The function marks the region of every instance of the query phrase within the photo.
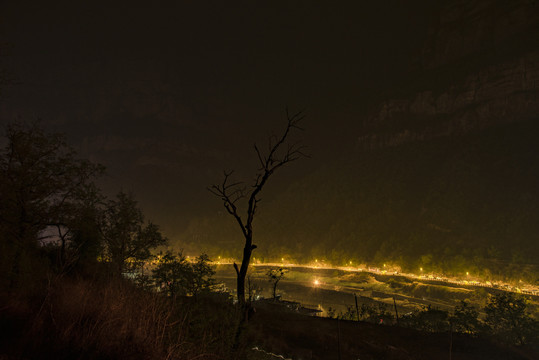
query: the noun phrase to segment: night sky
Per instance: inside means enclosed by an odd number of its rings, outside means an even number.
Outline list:
[[[0,123],[40,120],[46,129],[64,133],[81,156],[106,165],[108,174],[98,182],[109,197],[121,190],[133,191],[148,219],[157,223],[177,247],[204,241],[224,249],[241,249],[240,233],[219,202],[206,188],[222,180],[222,170],[235,169],[235,179],[251,182],[258,166],[253,143],[263,144],[286,125],[285,110],[305,110],[304,132],[294,134],[292,141],[302,141],[311,156],[277,172],[264,189],[255,229],[260,252],[288,252],[313,257],[323,254],[342,260],[351,254],[375,262],[402,258],[408,265],[430,256],[458,269],[458,255],[471,260],[475,251],[483,257],[530,263],[538,252],[537,229],[539,169],[536,121],[539,105],[539,7],[527,0],[504,2],[454,0],[450,1],[379,1],[319,2],[308,1],[234,2],[179,1],[174,3],[138,2],[32,2],[3,1],[0,7],[0,70],[14,80],[0,88]]]
[[[102,5],[95,2],[28,2],[4,1],[0,8],[1,20],[2,66],[15,81],[13,85],[3,87],[0,110],[2,124],[18,119],[29,121],[40,119],[48,129],[65,133],[80,154],[108,166],[108,175],[101,184],[110,195],[123,188],[135,193],[149,217],[163,226],[164,231],[181,228],[190,216],[218,210],[219,205],[204,188],[220,179],[222,169],[236,169],[239,177],[251,178],[256,166],[252,146],[254,142],[264,143],[270,134],[282,131],[286,106],[292,111],[306,109],[305,131],[300,138],[309,148],[312,159],[279,174],[272,192],[339,155],[355,142],[358,125],[370,103],[391,93],[393,87],[405,81],[418,64],[433,9],[430,1],[410,3],[401,1],[332,3],[314,4],[310,1],[232,2],[183,1],[167,4],[144,2],[108,2]]]

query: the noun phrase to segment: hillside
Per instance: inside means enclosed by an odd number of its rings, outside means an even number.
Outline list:
[[[356,141],[339,157],[323,164],[316,171],[293,183],[282,193],[264,200],[256,224],[258,256],[279,258],[285,255],[305,262],[321,256],[339,264],[351,260],[380,264],[391,260],[405,268],[426,267],[430,270],[458,272],[469,271],[488,276],[493,273],[498,277],[524,277],[531,281],[536,281],[539,252],[539,214],[537,205],[539,198],[539,146],[537,142],[539,105],[539,53],[535,45],[539,40],[539,8],[530,1],[494,2],[477,0],[445,2],[432,25],[412,80],[387,90],[387,99],[373,104],[349,131],[357,133]],[[183,242],[211,252],[238,256],[241,248],[240,234],[227,214],[195,220],[182,236]]]

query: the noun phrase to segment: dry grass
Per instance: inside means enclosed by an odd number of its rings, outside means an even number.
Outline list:
[[[14,358],[99,359],[232,359],[241,356],[242,346],[233,346],[239,318],[234,307],[227,301],[210,297],[198,299],[172,299],[136,288],[133,284],[122,280],[101,283],[85,280],[65,279],[49,286],[42,295],[33,299],[11,297],[3,307],[0,316],[0,325],[6,333],[0,349],[0,357],[9,355]]]

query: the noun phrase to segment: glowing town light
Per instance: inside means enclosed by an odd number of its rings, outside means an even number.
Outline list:
[[[420,267],[420,271],[423,271],[423,269],[424,268]]]
[[[318,279],[315,279],[313,282],[314,286],[318,286],[320,283]]]
[[[349,264],[352,265],[352,261],[349,261]]]
[[[469,276],[469,272],[466,272],[466,275]]]

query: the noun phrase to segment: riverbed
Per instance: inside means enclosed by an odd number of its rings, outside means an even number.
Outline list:
[[[363,304],[377,306],[381,304],[389,311],[394,311],[396,306],[399,313],[404,314],[429,305],[445,310],[451,310],[461,300],[477,300],[481,298],[474,289],[463,288],[418,281],[411,281],[399,276],[381,276],[367,272],[355,273],[331,269],[318,269],[294,267],[287,269],[284,278],[278,283],[276,293],[283,300],[298,302],[306,307],[319,310],[321,316],[327,316],[329,311],[338,314],[345,311],[350,307],[355,308],[357,299],[358,308]],[[253,297],[272,298],[272,285],[266,274],[270,267],[258,266],[251,269],[246,282],[246,294],[250,286],[253,290]],[[217,265],[216,270],[216,279],[224,284],[233,294],[236,287],[236,273],[231,265]]]

